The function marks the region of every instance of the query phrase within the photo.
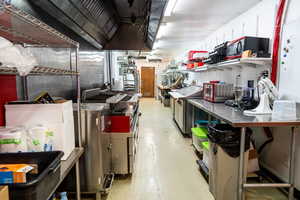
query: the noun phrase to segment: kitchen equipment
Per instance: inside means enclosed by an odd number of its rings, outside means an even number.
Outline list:
[[[191,116],[192,110],[192,106],[187,101],[188,98],[201,98],[203,93],[202,92],[202,87],[194,86],[189,86],[191,87],[187,87],[169,92],[170,95],[174,105],[173,108],[173,119],[179,128],[182,134],[187,135],[191,135],[192,121],[192,114]]]
[[[138,141],[138,136],[139,118],[140,114],[139,109],[139,95],[135,93],[127,93],[108,91],[104,92],[97,90],[91,90],[91,92],[87,91],[85,93],[85,97],[84,102],[93,104],[98,103],[103,103],[107,108],[105,115],[101,118],[102,140],[102,145],[104,149],[102,152],[105,160],[103,162],[111,164],[109,166],[110,172],[116,174],[120,174],[124,175],[133,173],[134,168],[133,168]]]
[[[233,96],[233,84],[219,83],[221,82],[216,81],[212,81],[209,83],[205,83],[203,84],[204,98],[205,100],[216,103],[219,102],[224,102],[228,99],[232,98]]]
[[[84,103],[81,107],[81,118],[82,122],[81,127],[82,139],[82,143],[85,149],[85,151],[82,157],[82,162],[80,162],[81,187],[84,192],[90,192],[94,193],[103,192],[108,192],[111,186],[113,179],[111,179],[111,153],[108,147],[109,137],[102,132],[104,127],[104,116],[106,111],[107,105],[100,103]],[[77,110],[75,110],[74,117],[77,118]],[[76,133],[78,136],[78,132],[76,129]],[[76,118],[74,122],[77,122]],[[110,179],[111,183],[108,183]]]
[[[248,87],[244,88],[240,86],[234,88],[234,93],[235,99],[233,100],[229,100],[225,101],[225,105],[232,107],[236,107],[243,111],[246,110],[250,109],[254,109],[258,104],[256,100],[254,98],[254,82],[253,80],[249,80],[248,83]]]
[[[244,51],[249,50],[258,57],[270,57],[269,48],[269,40],[268,38],[248,37],[242,37],[240,38],[227,43],[226,55],[225,60],[229,60],[239,58],[241,58]]]
[[[227,47],[227,42],[221,44],[216,46],[213,51],[209,53],[209,57],[203,61],[205,62],[203,63],[210,64],[215,64],[221,62],[225,60]]]
[[[244,113],[246,115],[261,115],[272,114],[272,110],[271,108],[273,104],[273,101],[278,100],[279,96],[278,90],[271,80],[267,77],[261,77],[261,78],[258,84],[259,93],[260,97],[258,106],[254,109],[250,110],[245,110]]]

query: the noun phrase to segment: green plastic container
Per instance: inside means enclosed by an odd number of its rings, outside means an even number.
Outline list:
[[[210,146],[208,141],[204,142],[201,143],[201,144],[203,148],[204,149],[208,151],[209,151],[209,148]]]
[[[206,127],[196,127],[191,129],[193,134],[194,135],[201,139],[207,139],[208,137],[207,138],[208,131]]]
[[[192,131],[192,137],[193,145],[198,152],[202,152],[203,150],[203,148],[201,144],[203,142],[208,141],[208,139],[207,135],[208,131],[206,127],[196,127],[191,129]]]

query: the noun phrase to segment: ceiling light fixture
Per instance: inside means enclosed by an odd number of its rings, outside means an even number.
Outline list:
[[[162,23],[159,28],[156,38],[157,39],[161,39],[166,33],[168,29],[169,25],[168,23]]]
[[[168,0],[167,6],[165,11],[164,16],[167,17],[171,16],[176,5],[177,1],[178,0]]]

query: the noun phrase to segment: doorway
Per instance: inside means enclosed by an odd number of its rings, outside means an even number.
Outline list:
[[[154,97],[154,93],[155,79],[155,68],[153,67],[141,67],[141,92],[144,98],[145,97]]]

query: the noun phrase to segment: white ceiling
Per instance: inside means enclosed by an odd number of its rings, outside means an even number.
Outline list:
[[[189,50],[196,49],[198,44],[212,33],[222,26],[260,2],[262,0],[168,0],[176,2],[172,11],[171,16],[165,16],[160,27],[159,33],[155,43],[153,53],[161,55],[165,57],[173,57],[178,56]]]

